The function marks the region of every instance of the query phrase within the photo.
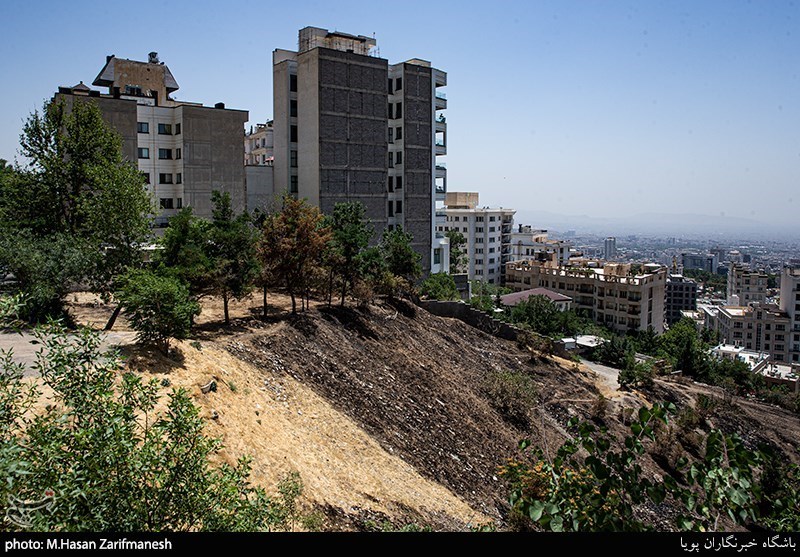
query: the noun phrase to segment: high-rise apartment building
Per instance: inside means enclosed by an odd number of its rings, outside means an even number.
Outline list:
[[[789,340],[790,358],[792,362],[796,362],[800,361],[800,267],[786,266],[783,270],[780,277],[780,298],[779,303],[780,309],[788,315],[789,319],[789,327],[791,336]]]
[[[548,230],[535,229],[528,225],[520,225],[510,235],[510,261],[516,261],[528,259],[545,260],[555,260],[560,265],[568,265],[571,256],[572,242],[548,238]]]
[[[243,136],[245,123],[248,119],[248,111],[226,109],[222,102],[208,108],[197,103],[174,100],[171,96],[179,87],[169,68],[160,61],[154,51],[145,62],[107,56],[105,64],[92,85],[109,88],[107,95],[92,89],[82,83],[74,87],[59,87],[55,100],[65,102],[68,107],[75,102],[93,102],[98,105],[105,121],[122,136],[123,154],[128,160],[135,161],[143,174],[157,203],[156,226],[165,226],[169,218],[185,206],[191,206],[197,216],[211,217],[211,191],[216,190],[230,193],[234,209],[241,212],[245,207],[245,184]]]
[[[790,320],[787,314],[776,305],[759,302],[754,302],[744,306],[722,306],[718,308],[715,322],[711,323],[711,328],[717,330],[725,343],[742,347],[746,349],[769,354],[772,360],[776,362],[790,362],[791,340]]]
[[[467,274],[470,280],[483,280],[493,284],[503,284],[505,280],[505,263],[511,260],[511,235],[515,210],[502,208],[478,207],[479,194],[471,192],[447,192],[445,202],[446,223],[438,225],[438,232],[445,233],[452,230],[460,232],[466,240],[467,260],[467,268],[458,270]]]
[[[607,261],[616,258],[617,254],[616,237],[607,237],[604,242],[604,257]]]
[[[416,59],[393,65],[375,55],[376,39],[310,27],[299,30],[299,51],[275,50],[273,54],[274,118],[274,188],[306,199],[328,214],[339,201],[361,201],[377,233],[399,226],[413,235],[413,247],[420,255],[424,272],[448,271],[449,267],[448,240],[436,231],[436,202],[445,199],[444,168],[435,158],[446,154],[446,124],[441,112],[448,104],[439,89],[447,84],[446,72],[433,68],[428,61]]]
[[[693,311],[697,309],[697,283],[679,274],[669,274],[667,278],[666,287],[665,310],[665,316],[667,324],[671,325],[679,321],[682,317],[681,311]]]
[[[753,302],[765,302],[768,279],[768,275],[764,272],[750,269],[749,265],[734,262],[730,262],[727,280],[727,299],[729,304],[745,306]]]

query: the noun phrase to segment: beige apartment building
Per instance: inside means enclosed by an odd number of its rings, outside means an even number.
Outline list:
[[[517,261],[506,264],[506,286],[516,291],[542,287],[572,297],[574,310],[618,332],[653,329],[657,334],[664,331],[665,292],[667,275],[667,269],[660,265],[652,264],[636,267],[629,264],[617,264],[607,263],[603,266],[568,267],[542,264],[534,261]]]
[[[722,306],[718,308],[715,318],[710,325],[719,332],[724,343],[761,353],[769,354],[772,361],[779,362],[791,362],[791,338],[790,318],[788,314],[775,305],[756,302],[745,306]]]
[[[736,305],[746,306],[753,302],[765,302],[766,298],[768,275],[761,271],[750,270],[749,265],[734,262],[730,262],[727,283],[727,300],[729,304]]]
[[[788,266],[783,269],[780,279],[780,309],[787,314],[790,320],[791,340],[788,342],[790,350],[792,363],[800,361],[800,267],[790,267]]]

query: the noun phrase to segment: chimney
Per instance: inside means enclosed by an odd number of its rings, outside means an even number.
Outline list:
[[[114,54],[111,54],[106,56],[106,63],[108,63],[113,57],[114,59]]]
[[[148,62],[152,64],[159,64],[158,53],[154,51],[149,53],[148,58]]]
[[[225,109],[225,105],[223,102],[219,102],[214,105],[214,107],[217,109]]]

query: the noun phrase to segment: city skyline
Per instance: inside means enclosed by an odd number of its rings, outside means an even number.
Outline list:
[[[108,54],[143,61],[154,50],[173,72],[180,88],[173,97],[250,111],[249,125],[272,118],[272,50],[296,47],[297,29],[310,25],[376,37],[381,57],[397,62],[421,55],[448,73],[448,190],[480,192],[481,204],[605,218],[644,213],[696,213],[748,219],[772,226],[792,225],[800,198],[795,192],[800,181],[800,85],[797,55],[800,50],[800,4],[793,2],[750,4],[737,2],[677,3],[662,5],[615,2],[601,5],[576,2],[504,2],[490,12],[466,9],[463,3],[439,2],[430,17],[420,17],[431,5],[413,2],[413,9],[365,8],[364,3],[295,3],[291,9],[255,3],[235,3],[222,11],[208,1],[189,4],[142,2],[137,7],[79,2],[39,5],[8,1],[6,31],[0,41],[8,55],[0,64],[8,86],[1,112],[0,158],[14,160],[23,121],[60,87],[92,82]]]

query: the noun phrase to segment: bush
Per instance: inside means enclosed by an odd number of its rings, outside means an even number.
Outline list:
[[[460,298],[454,279],[451,275],[444,273],[439,273],[430,275],[421,285],[419,291],[420,295],[435,300],[459,300]]]
[[[532,378],[527,373],[511,370],[491,370],[488,375],[485,386],[485,391],[492,406],[510,423],[522,429],[530,428],[531,422],[530,413],[536,402],[537,392]]]
[[[165,355],[169,353],[170,338],[182,339],[188,337],[193,317],[201,312],[199,305],[191,299],[188,287],[174,277],[162,276],[148,270],[134,270],[128,272],[119,279],[119,287],[116,294],[123,308],[125,314],[138,334],[137,338],[139,342],[156,345]]]
[[[175,531],[179,530],[250,531],[289,527],[297,514],[295,502],[302,486],[295,475],[282,482],[278,498],[269,498],[263,489],[249,485],[250,460],[244,457],[235,464],[211,468],[208,457],[220,449],[221,441],[203,436],[203,421],[186,390],[171,390],[165,412],[154,413],[159,397],[157,380],[143,381],[141,376],[125,371],[116,353],[100,353],[100,335],[87,329],[69,335],[57,325],[36,331],[38,341],[44,347],[34,368],[54,393],[56,402],[27,423],[20,419],[39,397],[18,397],[22,388],[21,368],[2,360],[0,401],[4,402],[0,416],[0,470],[6,478],[0,489],[0,509],[10,520],[5,527],[49,531]]]

